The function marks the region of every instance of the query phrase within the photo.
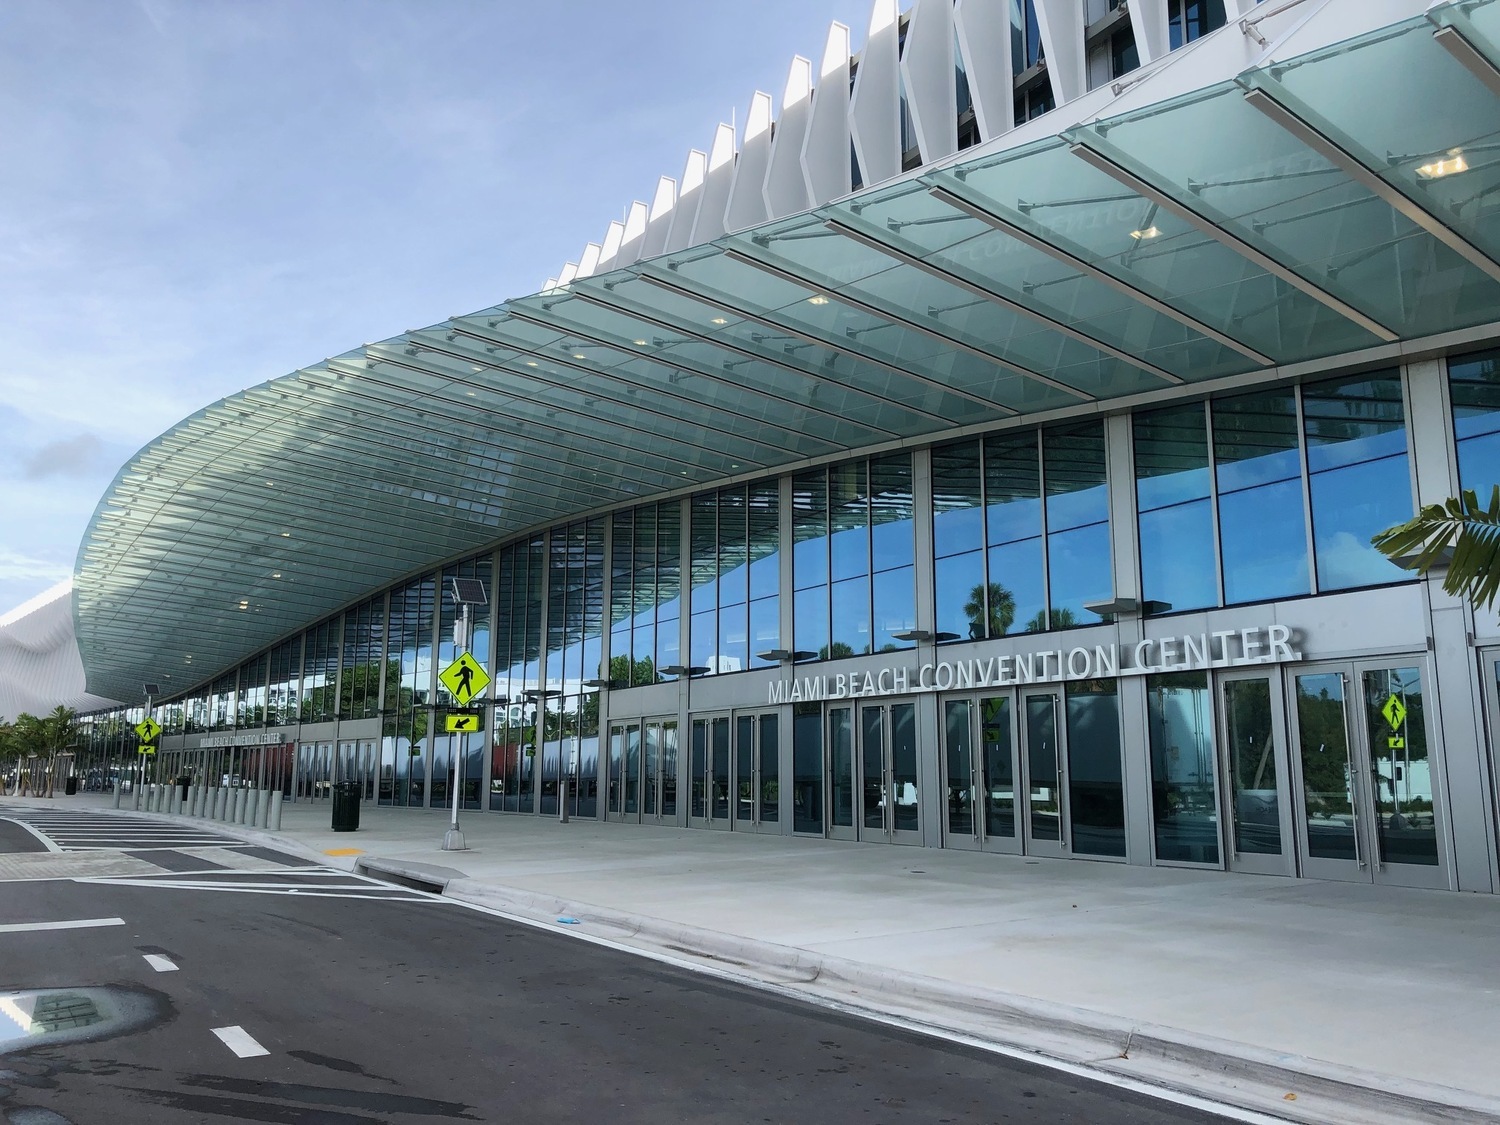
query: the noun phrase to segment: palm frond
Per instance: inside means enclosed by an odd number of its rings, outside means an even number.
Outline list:
[[[1493,489],[1488,505],[1481,505],[1474,490],[1466,490],[1442,504],[1427,505],[1410,521],[1387,529],[1372,538],[1373,545],[1397,564],[1424,576],[1433,566],[1447,564],[1443,587],[1448,594],[1465,596],[1477,607],[1489,608],[1500,594],[1500,484]]]

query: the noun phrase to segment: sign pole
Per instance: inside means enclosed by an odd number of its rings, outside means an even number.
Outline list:
[[[467,750],[468,736],[467,732],[460,732],[458,739],[458,755],[453,764],[452,802],[450,826],[445,834],[442,846],[443,851],[466,850],[466,843],[460,828],[458,819],[463,760]],[[460,602],[459,616],[455,629],[455,648],[466,653],[468,646],[468,626],[469,604]]]

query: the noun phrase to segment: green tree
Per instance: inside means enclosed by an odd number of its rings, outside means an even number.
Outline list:
[[[981,584],[974,587],[963,609],[969,623],[970,639],[982,639],[987,636],[994,637],[1005,635],[1014,622],[1016,611],[1015,597],[1008,589],[997,583]]]
[[[1462,595],[1480,609],[1492,607],[1500,590],[1500,484],[1492,490],[1488,506],[1481,505],[1474,490],[1466,490],[1442,504],[1425,505],[1410,521],[1388,528],[1372,538],[1373,545],[1399,566],[1425,576],[1433,566],[1448,563],[1442,589],[1451,595]]]
[[[1050,629],[1063,629],[1075,627],[1078,623],[1075,615],[1072,610],[1065,607],[1054,607],[1049,611],[1044,610],[1039,612],[1027,622],[1026,632],[1043,632],[1049,628],[1048,621],[1050,615]]]

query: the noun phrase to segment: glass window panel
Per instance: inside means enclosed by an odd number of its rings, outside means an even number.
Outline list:
[[[909,565],[897,569],[878,572],[872,579],[874,632],[871,651],[889,652],[912,647],[914,642],[899,640],[893,635],[915,628],[915,568]]]
[[[718,503],[713,493],[693,497],[690,507],[691,582],[692,586],[691,607],[694,614],[706,609],[716,609],[716,585],[718,574],[717,541]]]
[[[793,827],[795,832],[822,835],[824,829],[823,768],[823,709],[821,704],[795,704],[793,714]]]
[[[744,486],[722,491],[718,494],[719,510],[718,545],[719,560],[718,597],[720,606],[741,605],[748,600],[749,573],[748,494]]]
[[[1039,538],[989,548],[989,611],[992,635],[996,626],[1004,625],[1003,633],[1046,631],[1047,626],[1042,542]]]
[[[1157,860],[1219,864],[1217,799],[1215,784],[1215,755],[1211,723],[1211,703],[1206,672],[1192,672],[1146,678],[1152,775],[1153,817]]]
[[[1116,682],[1110,679],[1069,684],[1067,692],[1068,775],[1071,848],[1077,854],[1125,857],[1126,853],[1125,822],[1119,712]]]
[[[972,550],[982,545],[984,540],[982,497],[982,461],[979,441],[935,449],[932,453],[932,492],[935,557],[939,559]]]
[[[763,659],[759,654],[769,652],[780,647],[780,626],[779,597],[774,596],[751,601],[749,608],[750,617],[749,666],[753,668],[777,667],[778,661]]]
[[[826,585],[796,591],[794,597],[794,615],[795,649],[819,654],[820,658],[827,659],[829,644],[829,593]]]
[[[834,581],[867,575],[870,567],[869,548],[870,498],[866,462],[861,461],[834,466],[829,469],[829,502],[830,532],[829,547],[831,575]]]
[[[1449,360],[1449,381],[1456,435],[1460,484],[1462,489],[1475,491],[1478,498],[1487,503],[1496,485],[1500,483],[1500,352],[1491,352]]]
[[[1309,593],[1310,588],[1295,396],[1291,390],[1262,392],[1212,401],[1214,454],[1219,496],[1220,547],[1223,567],[1225,602],[1231,604]]]
[[[1163,603],[1172,610],[1200,609],[1217,605],[1219,598],[1216,579],[1217,563],[1215,556],[1211,501],[1205,498],[1151,511],[1141,511],[1139,525],[1143,592],[1147,600]]]
[[[871,652],[871,587],[869,577],[859,577],[833,583],[831,589],[832,628],[831,641],[827,653],[819,653],[825,660],[865,654]]]
[[[793,477],[792,481],[794,588],[800,590],[826,582],[828,578],[828,504],[826,471],[820,470]]]
[[[780,587],[780,564],[779,487],[777,481],[773,480],[750,486],[748,520],[749,598],[756,599],[777,595]]]
[[[912,480],[912,460],[909,452],[870,461],[872,570],[877,571],[913,565],[914,560],[914,536]]]
[[[1042,529],[1041,478],[1037,431],[1027,431],[1017,436],[989,438],[984,443],[987,540],[991,545],[1006,543],[1041,535]]]
[[[1093,422],[1081,426],[1043,431],[1043,439],[1047,529],[1054,532],[1108,520],[1103,422]]]
[[[748,628],[748,607],[743,603],[720,609],[718,616],[718,657],[714,671],[718,673],[729,673],[744,670],[749,667]]]
[[[1424,694],[1420,669],[1408,667],[1364,672],[1364,689],[1371,753],[1371,768],[1380,855],[1382,862],[1436,866],[1439,862],[1433,771],[1426,739]]]
[[[1049,624],[1051,629],[1062,629],[1097,622],[1099,616],[1084,608],[1086,603],[1109,600],[1113,592],[1109,529],[1107,524],[1094,524],[1048,536],[1048,565],[1050,596]]]
[[[978,549],[967,553],[937,559],[934,568],[936,630],[940,633],[951,633],[963,639],[982,639],[987,635],[986,624],[984,553]],[[992,630],[997,635],[1003,634],[1004,629]],[[1002,602],[1004,595],[997,595]]]
[[[1371,536],[1413,515],[1400,373],[1395,371],[1306,385],[1302,393],[1307,442],[1315,551],[1320,589],[1332,590],[1408,579],[1412,575],[1395,566],[1370,544]]]
[[[1229,751],[1231,796],[1236,851],[1249,854],[1281,855],[1280,799],[1276,742],[1277,724],[1273,713],[1270,680],[1265,678],[1226,681],[1223,685],[1225,724],[1225,741]]]

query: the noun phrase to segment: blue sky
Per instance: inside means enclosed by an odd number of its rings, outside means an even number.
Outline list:
[[[158,433],[215,399],[358,345],[534,291],[638,198],[650,201],[658,175],[680,176],[688,148],[708,148],[716,122],[744,112],[756,87],[780,96],[792,55],[820,59],[829,20],[843,20],[863,42],[869,0],[126,0],[5,0],[0,5],[0,458],[0,613],[69,575],[88,517],[123,461]]]

